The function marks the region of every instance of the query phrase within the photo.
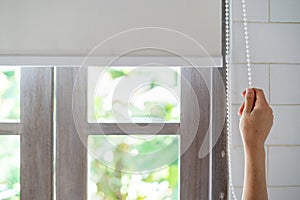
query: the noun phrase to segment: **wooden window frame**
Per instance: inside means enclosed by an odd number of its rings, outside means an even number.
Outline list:
[[[54,67],[31,68],[21,67],[21,123],[0,123],[0,135],[21,135],[21,199],[53,199],[53,136],[53,115]],[[102,134],[124,134],[117,124],[110,123],[100,124],[103,132],[99,132],[99,123],[87,123],[87,70],[81,71],[81,78],[77,79],[78,67],[57,67],[56,88],[57,130],[56,141],[56,172],[55,177],[56,199],[74,199],[85,200],[87,196],[87,151],[78,135],[73,116],[75,107],[76,112],[82,113],[80,121],[84,122],[81,128],[85,133]],[[223,155],[226,150],[226,135],[224,131],[212,152],[212,158],[211,162],[208,156],[202,159],[198,159],[199,147],[203,140],[209,117],[209,104],[204,105],[199,109],[208,116],[200,124],[196,137],[187,151],[181,156],[180,175],[180,199],[205,199],[222,197],[227,198],[227,157]],[[194,122],[187,120],[193,117],[193,107],[188,107],[189,101],[189,91],[182,88],[182,104],[181,123],[166,123],[158,134],[180,133],[182,139],[186,130]],[[197,77],[192,68],[182,68],[182,76],[187,79],[196,93],[199,102],[209,102],[209,95],[203,79]],[[125,128],[133,133],[141,134],[140,130],[128,123]],[[77,80],[80,85],[77,92],[73,95],[74,84]],[[144,134],[150,134],[154,131],[150,128],[144,130]],[[213,95],[218,96],[220,88],[216,87]],[[211,69],[214,75],[223,69]],[[75,98],[79,100],[75,106],[71,103]],[[162,124],[156,124],[159,128]]]
[[[56,170],[56,194],[57,199],[72,199],[87,200],[87,153],[86,145],[88,135],[128,134],[120,129],[116,123],[88,123],[87,110],[87,67],[57,67],[57,105]],[[193,68],[182,68],[181,76],[187,80],[192,87],[188,89],[184,86],[181,86],[181,122],[177,123],[155,124],[163,128],[157,133],[155,128],[145,128],[142,132],[133,125],[129,123],[122,123],[122,126],[126,126],[126,131],[134,134],[172,134],[180,133],[182,144],[185,138],[189,138],[188,129],[196,122],[191,120],[194,116],[195,106],[198,106],[202,116],[207,116],[201,118],[196,136],[187,150],[181,149],[185,152],[181,155],[180,166],[180,199],[194,200],[195,199],[214,199],[227,196],[227,182],[226,175],[227,157],[220,153],[226,151],[226,138],[223,133],[212,151],[205,157],[199,160],[199,149],[204,139],[209,124],[210,114],[210,95],[204,80]],[[195,91],[198,101],[203,103],[196,105],[190,105],[191,90]],[[209,69],[213,79],[221,69]],[[219,87],[215,86],[212,95],[220,96]],[[75,113],[76,119],[73,118]]]

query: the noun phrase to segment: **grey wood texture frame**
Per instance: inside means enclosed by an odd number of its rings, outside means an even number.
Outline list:
[[[0,135],[19,135],[21,132],[21,124],[19,123],[0,123]]]
[[[222,130],[221,135],[218,136],[217,141],[212,150],[212,188],[212,199],[221,199],[228,200],[228,179],[227,146],[227,127],[225,123]],[[216,110],[215,105],[213,108],[213,114],[214,112],[213,121],[215,123],[219,123],[218,115],[225,115],[226,109],[226,105],[224,97],[219,95],[223,93],[222,92],[220,87],[213,82],[213,90],[212,95],[214,96],[213,100],[213,104],[220,103],[219,99],[223,99],[224,109],[220,110]],[[221,74],[223,82],[225,86],[226,75],[225,77],[225,68],[220,68],[222,69],[217,69],[213,71],[213,77]],[[216,137],[216,132],[213,132],[212,138]]]
[[[21,151],[21,173],[20,177],[21,191],[20,195],[21,199],[42,200],[49,200],[53,199],[53,118],[53,67],[36,67],[32,68],[26,67],[21,67],[21,95],[20,123],[0,123],[0,135],[20,135],[21,139],[21,143],[20,147]]]
[[[57,103],[57,124],[56,147],[56,200],[67,200],[69,199],[76,200],[86,199],[87,179],[87,151],[80,139],[77,131],[73,117],[72,104],[73,85],[74,85],[78,68],[66,67],[68,68],[59,67],[57,70],[57,77],[56,75],[57,85],[56,95]],[[85,106],[75,106],[79,109],[81,109]],[[82,112],[83,117],[86,115]]]
[[[53,119],[53,68],[29,68],[25,67],[21,69],[21,199],[42,200],[49,200],[53,198]]]
[[[57,72],[57,145],[56,151],[57,153],[56,162],[56,191],[57,199],[72,199],[85,200],[87,197],[87,156],[86,143],[88,135],[107,134],[125,134],[116,123],[110,123],[100,124],[87,122],[87,68],[80,68],[75,68],[67,67],[68,68],[58,67]],[[224,149],[223,147],[215,147],[213,158],[213,166],[210,165],[209,156],[199,159],[198,154],[209,123],[210,111],[210,95],[202,77],[191,68],[182,68],[182,75],[191,85],[193,90],[196,92],[198,101],[202,102],[201,105],[190,105],[190,95],[191,91],[182,86],[181,103],[181,123],[176,123],[164,124],[162,130],[157,134],[180,134],[181,138],[189,136],[186,134],[191,124],[196,122],[192,120],[195,110],[195,106],[199,106],[199,109],[204,116],[200,122],[196,137],[193,142],[181,157],[180,174],[180,199],[185,200],[205,200],[209,199],[209,178],[219,179],[219,175],[223,173],[218,171],[225,161],[224,155],[220,161],[220,151]],[[224,180],[213,180],[212,192],[224,190]],[[129,123],[121,125],[125,125],[127,130],[131,130],[132,134],[140,133],[136,127]],[[147,134],[156,133],[155,127],[146,129],[143,133]],[[209,171],[210,167],[217,167],[213,170],[213,177],[210,177]],[[77,116],[76,125],[74,121],[74,114]],[[224,144],[218,142],[216,146]],[[72,93],[75,88],[76,92]],[[213,92],[218,95],[217,91]],[[145,124],[137,124],[142,126]],[[156,125],[161,127],[161,124]],[[101,126],[101,131],[98,126]]]
[[[209,157],[207,156],[199,160],[199,150],[205,136],[209,123],[210,110],[209,108],[210,100],[210,96],[206,85],[200,74],[198,73],[196,69],[190,68],[183,68],[181,73],[183,78],[187,80],[190,83],[191,87],[188,87],[182,84],[181,91],[181,114],[180,133],[182,142],[185,137],[190,137],[187,135],[189,128],[193,126],[198,121],[195,121],[195,111],[198,106],[202,116],[198,128],[197,133],[192,143],[187,150],[183,153],[181,157],[180,180],[180,200],[209,200],[209,168],[210,166],[209,161]],[[200,104],[194,105],[190,103],[191,93],[193,89]]]
[[[213,187],[212,194],[212,199],[222,199],[226,200],[229,199],[228,188],[229,190],[228,183],[228,166],[227,143],[227,124],[224,124],[222,132],[213,150],[213,160],[212,167],[213,171],[212,184],[216,187]],[[226,6],[224,0],[221,1],[222,5],[222,47],[223,63],[224,63],[223,67],[216,70],[222,77],[224,85],[226,86],[226,70],[225,66],[226,60],[226,31],[225,27],[226,25],[225,14],[225,10]],[[213,95],[216,95],[217,98],[219,93],[218,90],[221,89],[217,86],[214,86],[215,90]],[[229,9],[229,22],[231,19],[231,9]],[[223,110],[218,112],[226,112],[225,105]],[[229,24],[229,29],[231,27]]]

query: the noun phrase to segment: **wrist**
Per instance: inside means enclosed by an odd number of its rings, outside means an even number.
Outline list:
[[[259,156],[260,157],[265,155],[265,149],[263,144],[259,144],[261,145],[244,145],[244,149],[245,153],[249,158],[249,156],[251,157],[255,157]]]
[[[263,137],[259,137],[258,134],[248,133],[244,134],[242,134],[243,146],[245,151],[251,153],[259,152],[264,151],[265,139]],[[249,137],[243,137],[244,135]]]

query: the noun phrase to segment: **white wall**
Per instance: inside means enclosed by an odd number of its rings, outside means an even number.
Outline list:
[[[253,84],[258,87],[263,88],[274,111],[275,118],[275,122],[268,139],[265,147],[267,155],[266,159],[267,173],[267,181],[270,200],[283,200],[281,199],[295,200],[300,198],[300,87],[300,0],[252,0],[247,2],[249,26],[249,33],[251,57],[253,64]],[[240,199],[242,189],[244,164],[242,143],[238,128],[239,118],[236,113],[242,100],[240,94],[243,89],[247,87],[247,75],[245,63],[245,55],[241,5],[240,0],[233,0],[233,67],[232,74],[233,78],[232,82],[233,96],[232,100],[233,116],[233,184]]]

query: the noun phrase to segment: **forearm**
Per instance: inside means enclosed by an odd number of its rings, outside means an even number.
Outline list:
[[[243,196],[242,200],[266,200],[268,199],[266,182],[265,161],[265,151],[263,145],[262,147],[256,148],[249,148],[245,147],[245,174],[244,181]]]

